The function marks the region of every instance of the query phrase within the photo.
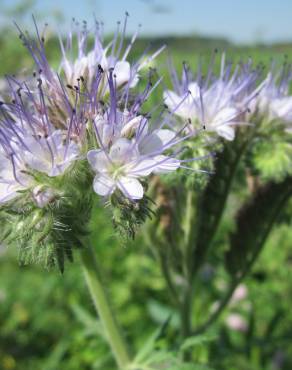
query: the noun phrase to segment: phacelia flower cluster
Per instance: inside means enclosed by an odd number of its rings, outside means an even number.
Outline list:
[[[150,65],[165,47],[159,49],[151,54],[148,49],[135,61],[131,56],[131,51],[138,35],[138,30],[129,40],[126,36],[127,13],[123,24],[118,23],[118,28],[112,40],[105,44],[103,33],[103,26],[96,21],[91,31],[86,24],[73,21],[71,31],[66,39],[60,37],[60,68],[54,69],[47,58],[44,33],[36,29],[36,36],[32,37],[20,30],[20,38],[34,60],[34,68],[30,75],[21,79],[5,77],[5,92],[0,92],[0,210],[12,217],[17,217],[18,230],[26,244],[35,245],[36,251],[42,243],[57,255],[59,265],[63,266],[64,255],[71,259],[68,241],[73,245],[82,245],[82,236],[87,233],[86,228],[95,199],[99,197],[112,206],[117,218],[114,222],[116,226],[124,223],[128,233],[133,237],[136,229],[152,212],[146,192],[152,177],[181,169],[198,171],[198,166],[193,165],[194,160],[209,157],[213,145],[220,137],[231,142],[239,133],[238,126],[254,124],[253,120],[256,115],[281,120],[289,127],[292,119],[292,103],[289,95],[290,67],[285,65],[279,73],[273,69],[263,78],[263,68],[253,68],[252,62],[233,64],[225,61],[225,54],[221,59],[220,71],[216,74],[215,57],[207,69],[201,62],[195,74],[184,62],[181,79],[172,66],[170,70],[173,87],[165,89],[158,105],[145,110],[146,103],[154,94],[157,102],[158,87],[165,86],[163,79],[151,70]],[[200,135],[213,140],[199,141]],[[204,149],[196,148],[203,143]]]
[[[142,199],[144,194],[142,182],[152,174],[173,171],[180,167],[179,150],[178,145],[183,139],[181,133],[170,128],[169,119],[164,117],[158,122],[152,122],[150,118],[141,112],[143,104],[157,85],[152,86],[150,79],[142,93],[132,91],[139,81],[139,72],[161,52],[162,48],[149,57],[143,56],[136,62],[130,64],[127,59],[138,33],[136,33],[125,47],[125,33],[128,14],[121,31],[118,29],[113,40],[104,47],[101,26],[97,21],[93,32],[94,42],[92,47],[88,48],[88,40],[92,35],[85,22],[81,26],[74,21],[75,35],[71,31],[65,44],[60,40],[62,56],[59,70],[55,71],[47,60],[43,37],[38,30],[36,40],[21,31],[20,37],[35,61],[35,71],[33,77],[21,82],[11,77],[7,77],[10,99],[1,103],[0,153],[1,157],[0,180],[0,202],[5,203],[28,193],[38,207],[44,207],[50,203],[58,192],[58,178],[67,178],[69,173],[75,172],[79,162],[87,162],[89,169],[94,176],[92,189],[99,195],[107,198],[117,191],[132,201]],[[76,56],[72,57],[75,42],[78,50]],[[56,178],[55,187],[52,178]]]
[[[262,87],[257,85],[260,75],[260,69],[252,69],[251,63],[244,64],[240,63],[234,67],[230,62],[226,63],[225,58],[225,54],[223,54],[221,60],[220,73],[217,75],[214,71],[214,57],[208,68],[205,76],[200,65],[195,76],[185,62],[183,65],[182,77],[180,80],[175,69],[171,65],[170,69],[173,86],[173,90],[165,90],[164,95],[164,101],[174,114],[181,118],[189,123],[187,127],[189,131],[197,131],[203,128],[210,133],[214,133],[227,140],[232,141],[235,136],[235,127],[245,122],[246,114],[249,109],[249,105],[254,102]]]

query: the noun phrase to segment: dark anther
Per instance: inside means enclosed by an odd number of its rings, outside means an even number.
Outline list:
[[[0,101],[0,106],[4,105],[4,102],[2,101]]]
[[[83,83],[84,81],[84,77],[82,76],[80,76],[80,79]]]
[[[206,126],[204,124],[203,127],[204,131],[206,128]]]
[[[188,118],[187,120],[190,125],[191,123],[191,118]]]
[[[72,110],[73,115],[74,114],[76,114],[76,109],[74,107]]]
[[[43,43],[45,42],[45,38],[43,37],[41,37],[42,44]]]
[[[103,100],[99,100],[99,102],[101,105],[105,105],[104,101]]]
[[[33,77],[36,77],[36,72],[33,72]]]
[[[39,69],[38,73],[39,72],[40,75],[42,73],[42,69]]]
[[[77,91],[79,91],[79,87],[75,85],[74,84],[74,89]]]
[[[41,87],[42,83],[42,80],[39,78],[37,79],[38,83],[38,87]]]
[[[163,107],[166,109],[168,109],[168,105],[167,104],[163,104]]]
[[[113,77],[116,78],[117,77],[116,74],[113,74]]]
[[[68,84],[65,86],[70,89],[73,89],[72,85]]]
[[[20,98],[21,96],[21,88],[18,88],[17,90],[17,94]]]
[[[127,10],[125,13],[126,16],[129,16],[129,14]]]
[[[100,64],[98,64],[98,71],[101,73],[105,72],[104,71]]]
[[[16,102],[14,98],[11,102],[13,103],[11,104],[15,104]]]

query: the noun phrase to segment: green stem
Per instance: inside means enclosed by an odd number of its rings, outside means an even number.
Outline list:
[[[114,356],[118,365],[119,369],[124,370],[130,364],[130,360],[126,345],[114,318],[110,307],[100,278],[100,274],[95,256],[91,247],[84,247],[81,251],[81,259],[86,281],[97,312],[103,325],[104,331]]]
[[[193,189],[188,190],[186,200],[186,210],[185,225],[184,229],[185,233],[185,244],[184,242],[185,250],[185,255],[186,275],[189,282],[191,282],[192,270],[192,257],[195,240],[196,228],[195,229],[196,213],[196,206],[195,202],[196,198],[196,195]]]
[[[194,243],[195,232],[195,228],[194,226],[196,214],[195,199],[195,195],[193,190],[188,190],[186,197],[185,211],[184,228],[184,246],[183,255],[184,259],[183,264],[184,269],[183,269],[186,286],[183,293],[182,301],[180,309],[181,325],[181,332],[182,338],[186,338],[191,335],[192,319],[191,321],[192,314],[193,292],[193,287],[191,281],[192,273],[191,271],[192,267],[192,263],[191,261]],[[191,356],[189,351],[185,351],[183,354],[183,360],[190,360]]]
[[[202,333],[206,331],[218,318],[224,310],[225,308],[228,304],[235,290],[239,283],[238,279],[231,284],[231,285],[228,291],[225,296],[220,303],[218,307],[206,322],[204,323],[192,332],[192,335],[197,335]]]
[[[171,271],[170,273],[169,268],[167,256],[160,252],[159,255],[160,264],[163,275],[165,279],[166,284],[169,291],[170,296],[174,304],[177,306],[180,304],[177,292],[177,290],[173,282],[172,276],[171,275]]]
[[[195,330],[192,334],[194,335],[202,333],[206,330],[216,321],[223,311],[228,304],[236,288],[251,270],[259,255],[271,231],[273,226],[279,215],[282,209],[285,205],[291,196],[292,190],[290,185],[287,190],[280,189],[281,193],[281,200],[275,208],[274,213],[269,222],[267,226],[266,230],[261,239],[258,246],[249,260],[243,270],[232,282],[229,289],[219,305],[216,311],[211,315],[209,319]],[[286,181],[292,181],[289,177]]]

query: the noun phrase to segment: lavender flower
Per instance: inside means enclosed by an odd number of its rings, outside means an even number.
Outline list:
[[[78,158],[80,151],[76,143],[70,141],[65,145],[66,138],[66,134],[59,130],[55,130],[52,134],[45,138],[36,138],[32,136],[24,137],[24,142],[27,149],[23,147],[23,152],[24,160],[28,168],[44,173],[51,177],[54,177],[63,174],[70,165]]]
[[[262,88],[259,93],[257,99],[254,100],[251,107],[253,112],[257,111],[260,115],[266,117],[268,120],[279,119],[288,124],[292,122],[292,99],[289,95],[289,85],[292,79],[291,66],[285,64],[281,69],[277,70],[273,64],[265,79],[262,83]]]
[[[169,150],[182,139],[173,130],[164,128],[165,122],[160,122],[157,128],[150,128],[149,118],[139,114],[140,107],[152,91],[150,83],[142,95],[137,97],[129,109],[126,105],[127,97],[124,101],[125,105],[123,110],[117,106],[116,95],[117,91],[114,82],[113,71],[110,71],[109,79],[110,101],[110,105],[102,114],[98,113],[94,119],[93,124],[96,136],[97,149],[90,150],[87,155],[88,160],[93,170],[96,174],[94,181],[94,189],[97,194],[104,196],[109,196],[118,188],[127,198],[134,199],[141,199],[144,193],[142,184],[138,179],[148,176],[152,173],[169,172],[177,169],[180,165],[180,160],[174,157],[174,154],[170,154]]]
[[[48,107],[41,88],[39,85],[38,94],[31,92],[27,87],[17,93],[11,87],[11,93],[13,97],[12,103],[1,104],[0,133],[0,154],[1,158],[0,177],[0,203],[6,202],[20,195],[20,191],[26,190],[32,192],[33,198],[38,205],[45,206],[45,198],[48,202],[51,197],[46,190],[46,197],[41,192],[41,188],[33,174],[36,171],[51,177],[55,177],[63,174],[80,156],[80,147],[71,137],[72,130],[64,130],[56,129],[50,119],[48,112]],[[25,105],[24,100],[29,97],[32,98]]]
[[[243,114],[247,111],[249,103],[257,93],[251,88],[255,85],[258,75],[254,70],[249,73],[238,65],[232,74],[232,64],[225,64],[225,55],[223,54],[221,61],[221,71],[219,77],[214,76],[211,63],[206,78],[203,78],[200,67],[195,78],[185,64],[183,68],[182,80],[180,81],[175,70],[172,68],[171,74],[175,91],[167,90],[164,93],[165,102],[174,114],[182,118],[191,121],[187,128],[192,131],[202,127],[211,132],[215,132],[220,136],[228,140],[233,140],[235,136],[234,126],[238,125],[242,120]]]
[[[117,29],[112,41],[104,46],[103,33],[103,25],[95,20],[94,31],[88,30],[85,20],[81,26],[77,21],[73,20],[72,31],[69,33],[65,45],[60,36],[60,45],[62,54],[62,58],[58,72],[65,79],[64,84],[76,89],[80,87],[81,79],[86,90],[94,88],[99,97],[102,97],[109,92],[106,77],[110,69],[113,69],[116,77],[115,82],[118,88],[128,85],[130,87],[135,87],[139,79],[139,72],[156,58],[164,48],[164,46],[147,58],[145,53],[135,63],[130,63],[127,59],[135,41],[138,35],[138,31],[133,35],[128,45],[125,45],[125,36],[127,24],[128,14],[127,12],[121,31],[119,21]],[[34,59],[37,70],[42,72],[44,82],[52,95],[56,98],[63,94],[58,83],[58,78],[56,72],[50,66],[46,56],[46,52],[44,44],[45,39],[39,32],[36,25],[37,41],[25,34],[19,29],[21,38]],[[99,88],[97,92],[94,85],[95,85],[100,68],[105,72],[102,76],[103,80],[98,82]],[[88,47],[89,40],[92,36],[94,40],[92,49]],[[77,45],[77,56],[73,56]]]
[[[13,199],[19,195],[19,191],[25,190],[26,188],[30,186],[31,181],[30,177],[21,172],[21,166],[16,162],[9,158],[3,153],[0,152],[0,204],[5,203]]]

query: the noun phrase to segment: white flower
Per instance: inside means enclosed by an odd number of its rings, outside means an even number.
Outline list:
[[[165,102],[175,114],[185,119],[191,119],[195,124],[198,123],[206,129],[206,130],[215,132],[220,136],[230,141],[234,140],[235,134],[234,125],[236,120],[240,113],[240,110],[231,103],[231,92],[227,91],[224,85],[221,81],[218,81],[208,89],[200,89],[199,85],[195,82],[190,83],[188,86],[188,93],[181,96],[172,91],[165,91],[164,96]],[[195,128],[189,127],[191,130]]]
[[[57,176],[63,174],[66,169],[79,157],[79,148],[74,142],[70,142],[66,145],[64,142],[64,135],[61,130],[56,130],[51,135],[46,138],[39,138],[37,139],[31,136],[25,138],[25,143],[28,149],[24,151],[24,160],[28,167],[34,170],[45,173],[51,177]]]
[[[98,115],[94,120],[94,122],[97,134],[97,141],[101,147],[107,147],[118,139],[122,137],[129,138],[133,137],[136,132],[138,127],[142,126],[147,126],[146,119],[142,116],[129,117],[127,110],[124,113],[117,111],[117,118],[115,122],[111,123],[110,124],[106,116]]]
[[[0,203],[4,203],[9,201],[13,199],[19,195],[19,191],[24,190],[28,187],[31,181],[31,177],[22,172],[22,168],[17,165],[19,164],[15,161],[13,169],[12,161],[0,152]]]
[[[64,53],[63,58],[61,65],[61,68],[63,68],[68,83],[75,85],[78,79],[82,76],[87,79],[90,86],[98,71],[98,66],[100,66],[106,74],[108,73],[111,68],[113,68],[113,72],[115,76],[115,81],[117,88],[122,86],[130,81],[130,87],[134,87],[138,82],[139,78],[137,73],[134,73],[129,62],[125,60],[116,60],[115,58],[107,57],[107,53],[108,49],[99,49],[97,50],[93,50],[86,55],[83,55],[77,58],[74,63],[69,61]],[[108,92],[108,86],[106,90]]]
[[[143,196],[143,188],[138,179],[139,177],[149,175],[153,169],[154,161],[148,159],[140,160],[138,151],[135,147],[132,142],[123,138],[119,138],[113,145],[108,153],[101,150],[93,150],[89,151],[87,157],[90,164],[93,169],[97,174],[94,180],[93,186],[96,193],[103,196],[107,196],[113,193],[117,188],[121,190],[126,197],[133,199],[141,199]]]
[[[153,172],[163,172],[175,170],[179,167],[179,161],[170,157],[165,156],[161,154],[164,144],[157,134],[152,133],[148,136],[143,136],[140,143],[124,138],[119,138],[110,148],[108,152],[105,150],[92,150],[88,152],[87,157],[92,168],[96,173],[93,186],[96,193],[102,196],[109,196],[118,188],[126,197],[134,200],[143,198],[144,189],[138,178],[148,176]],[[162,137],[164,133],[160,133]],[[167,130],[159,130],[162,131],[169,131]]]
[[[284,97],[275,99],[270,102],[270,114],[271,118],[278,118],[282,120],[286,123],[292,123],[292,97],[290,96],[286,96]]]

